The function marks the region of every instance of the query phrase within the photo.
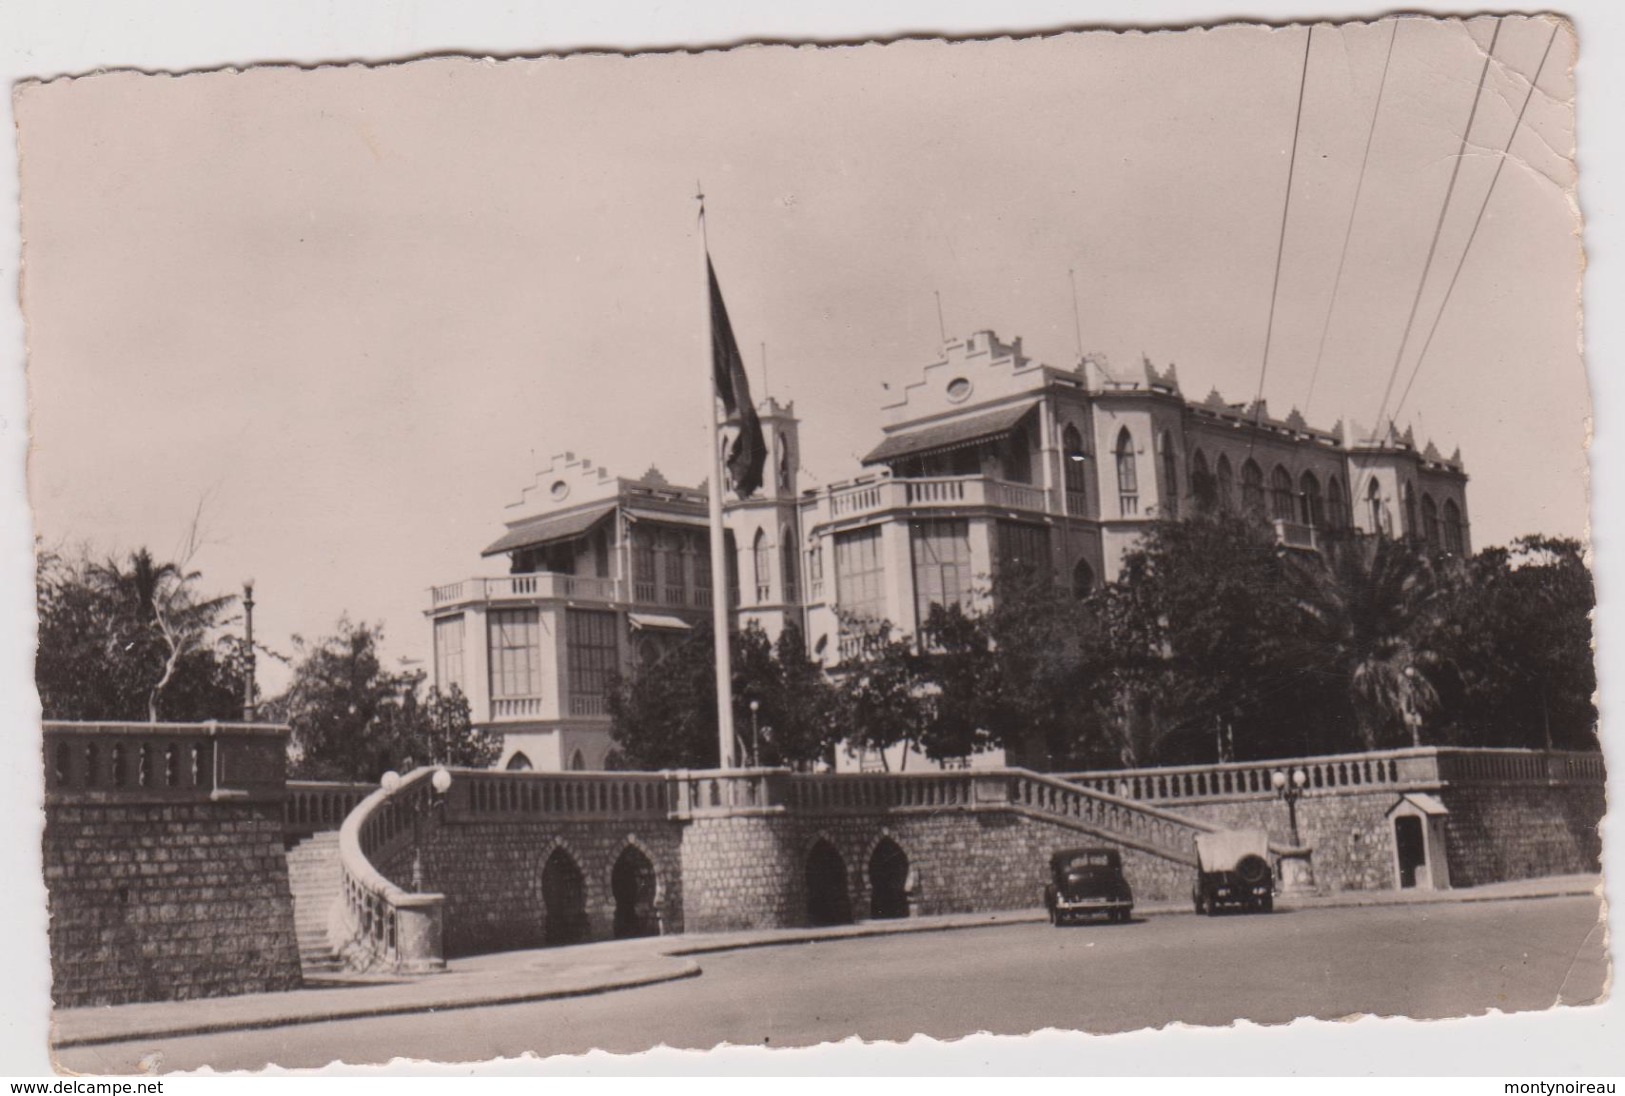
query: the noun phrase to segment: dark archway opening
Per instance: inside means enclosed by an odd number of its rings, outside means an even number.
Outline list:
[[[839,853],[828,841],[820,840],[810,850],[806,864],[806,880],[808,919],[811,925],[831,925],[852,923],[853,918],[845,864]]]
[[[1394,829],[1401,888],[1415,888],[1418,884],[1418,871],[1426,864],[1425,843],[1421,819],[1413,816],[1402,816],[1394,818]]]
[[[907,918],[909,912],[907,890],[909,862],[906,854],[891,838],[884,838],[876,846],[871,854],[868,867],[871,895],[870,916],[875,919]]]
[[[620,854],[612,870],[611,887],[614,904],[613,934],[617,939],[657,935],[659,931],[656,903],[657,884],[654,868],[648,857],[637,847],[628,845]]]
[[[583,942],[588,936],[584,880],[581,870],[571,856],[562,849],[555,849],[545,863],[542,875],[542,893],[544,908],[544,943],[549,947]]]

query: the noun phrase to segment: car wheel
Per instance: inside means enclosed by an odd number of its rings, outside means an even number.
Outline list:
[[[1210,898],[1207,903],[1206,908],[1206,912],[1209,917],[1215,917],[1219,915],[1220,911],[1219,904],[1214,900]]]

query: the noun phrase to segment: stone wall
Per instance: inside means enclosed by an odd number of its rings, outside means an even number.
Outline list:
[[[55,1003],[63,1007],[184,999],[295,988],[302,983],[283,838],[281,765],[285,728],[184,727],[50,724],[46,725],[46,803],[43,850]]]
[[[444,894],[444,944],[446,957],[544,946],[547,941],[549,912],[543,899],[542,870],[557,849],[581,871],[587,939],[608,939],[614,937],[615,901],[610,884],[616,861],[629,845],[645,855],[655,872],[662,932],[683,931],[684,886],[680,860],[680,825],[663,821],[618,822],[606,819],[536,821],[511,819],[499,821],[456,821],[439,824],[426,831],[423,864],[425,891]],[[398,886],[409,886],[412,860],[409,848],[398,852],[380,870]]]
[[[1450,811],[1446,819],[1446,838],[1452,886],[1475,886],[1490,882],[1564,874],[1601,871],[1601,840],[1599,826],[1606,809],[1604,786],[1545,786],[1534,785],[1468,786],[1444,788],[1438,795]]]

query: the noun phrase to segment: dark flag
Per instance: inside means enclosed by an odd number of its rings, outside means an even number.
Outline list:
[[[743,363],[711,261],[707,254],[711,321],[714,385],[730,419],[737,419],[739,429],[724,458],[729,484],[739,499],[749,498],[761,488],[767,453],[761,425],[750,391]]]

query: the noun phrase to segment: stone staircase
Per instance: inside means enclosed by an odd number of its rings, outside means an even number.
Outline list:
[[[339,832],[333,830],[315,833],[289,850],[286,856],[294,904],[296,933],[302,970],[305,976],[339,972],[346,969],[342,959],[334,953],[328,938],[328,922],[331,911],[340,894]]]

